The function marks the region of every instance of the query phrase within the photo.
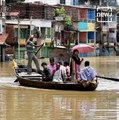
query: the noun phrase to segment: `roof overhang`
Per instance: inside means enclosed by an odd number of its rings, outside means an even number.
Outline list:
[[[8,15],[9,16],[13,17],[17,17],[19,14],[19,12],[9,12]]]
[[[5,43],[5,42],[8,36],[8,34],[1,34],[0,37],[0,45],[6,44]]]

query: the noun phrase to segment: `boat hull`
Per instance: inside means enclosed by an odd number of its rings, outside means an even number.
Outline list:
[[[63,90],[68,90],[83,91],[92,91],[96,89],[98,85],[98,84],[97,82],[93,83],[95,82],[88,82],[88,84],[82,84],[82,82],[76,83],[72,82],[60,83],[52,82],[48,82],[42,81],[42,80],[41,78],[37,76],[38,77],[34,76],[36,77],[31,76],[33,77],[27,76],[28,77],[19,76],[18,72],[17,74],[18,70],[15,70],[15,72],[18,82],[19,80],[20,85],[29,87],[33,87],[47,89]]]

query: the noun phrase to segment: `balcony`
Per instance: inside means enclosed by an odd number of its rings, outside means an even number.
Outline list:
[[[87,7],[93,7],[99,5],[99,1],[101,0],[72,0],[72,3],[71,4],[73,5]]]
[[[102,0],[101,2],[101,6],[111,6],[116,7],[116,0]]]

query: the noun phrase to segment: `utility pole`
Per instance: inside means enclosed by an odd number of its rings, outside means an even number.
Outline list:
[[[2,4],[3,8],[2,17],[4,21],[4,31],[2,32],[6,33],[6,6],[5,1],[2,0]]]
[[[30,16],[30,36],[32,33],[32,16]]]
[[[20,24],[19,13],[18,16],[18,60],[20,60]]]

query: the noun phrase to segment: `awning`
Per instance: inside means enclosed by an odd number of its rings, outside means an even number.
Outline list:
[[[19,15],[19,12],[10,12],[9,11],[8,16],[15,17]]]
[[[94,32],[94,30],[80,30],[80,32]]]
[[[3,34],[1,35],[0,36],[0,45],[3,45],[5,42],[8,36],[8,34]]]

